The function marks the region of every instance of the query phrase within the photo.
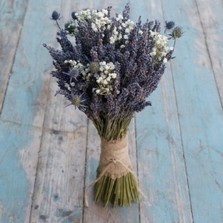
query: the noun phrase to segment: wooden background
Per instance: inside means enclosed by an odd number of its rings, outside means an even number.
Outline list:
[[[57,87],[54,79],[49,76],[52,64],[49,54],[42,46],[43,42],[56,46],[55,38],[56,26],[49,18],[53,10],[58,10],[63,15],[62,22],[68,18],[72,10],[79,10],[87,7],[94,8],[102,8],[112,4],[114,11],[121,12],[126,1],[85,0],[87,1],[69,0],[0,0],[0,166],[0,223],[9,223],[112,223],[223,223],[223,74],[222,70],[223,52],[223,0],[144,0],[130,1],[132,19],[136,20],[139,15],[144,19],[174,20],[177,24],[183,27],[184,37],[177,42],[176,59],[169,64],[159,87],[150,97],[153,106],[136,115],[129,130],[130,155],[139,179],[140,187],[145,196],[140,203],[127,208],[110,209],[95,205],[92,199],[92,187],[89,191],[90,208],[83,208],[83,187],[94,179],[99,156],[99,139],[94,128],[84,115],[71,107],[65,108],[66,102],[62,96],[53,97]]]

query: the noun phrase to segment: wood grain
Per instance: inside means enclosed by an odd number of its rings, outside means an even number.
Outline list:
[[[146,197],[140,204],[141,210],[140,214],[141,218],[141,222],[161,223],[164,222],[177,222],[186,223],[193,222],[190,204],[190,199],[188,190],[187,179],[185,168],[183,148],[182,149],[181,141],[180,128],[178,118],[178,114],[173,83],[171,73],[167,71],[171,68],[168,66],[160,85],[156,91],[150,97],[153,106],[145,109],[144,111],[137,115],[136,123],[137,127],[137,147],[140,185],[145,193]],[[163,21],[162,8],[162,3],[159,1],[150,1],[140,6],[137,4],[140,8],[135,11],[140,11],[144,18],[148,15],[153,19],[158,19]]]
[[[0,218],[0,222],[11,222],[15,223],[28,222],[31,204],[33,188],[33,183],[35,179],[35,175],[37,159],[37,152],[39,148],[40,144],[40,140],[41,132],[39,129],[17,125],[9,122],[0,121],[0,201],[1,205]]]
[[[17,51],[12,69],[12,73],[4,100],[4,106],[2,110],[1,119],[11,121],[19,124],[42,127],[44,117],[45,107],[47,100],[48,85],[47,81],[49,80],[49,72],[52,68],[52,62],[46,50],[42,46],[43,42],[48,42],[52,41],[51,34],[56,32],[56,27],[54,26],[49,18],[54,7],[54,6],[51,2],[45,3],[32,1],[30,0],[27,10],[26,16]],[[42,22],[42,17],[44,18],[44,22]],[[35,26],[35,28],[33,24],[39,24]]]
[[[86,141],[86,127],[81,119],[81,115],[77,115],[71,120],[75,123],[76,129],[73,131],[66,131],[53,129],[49,131],[44,129],[43,133],[37,169],[38,170],[35,185],[35,192],[33,198],[33,203],[30,222],[36,223],[43,222],[60,222],[64,221],[69,222],[81,222],[82,217],[83,195],[83,183]]]
[[[222,209],[223,197],[221,188],[223,184],[222,171],[222,163],[223,161],[221,152],[223,147],[223,142],[222,138],[223,132],[223,114],[218,92],[216,86],[213,70],[208,69],[203,65],[198,63],[201,57],[204,59],[203,55],[207,55],[208,50],[199,20],[199,15],[197,11],[195,1],[172,1],[167,4],[164,0],[163,2],[164,14],[167,17],[171,16],[173,20],[175,20],[185,29],[185,34],[177,48],[176,55],[178,63],[172,63],[172,70],[176,92],[176,98],[178,107],[180,124],[182,135],[182,142],[185,154],[186,163],[194,222],[223,222]],[[210,64],[209,57],[205,56],[204,64]],[[191,26],[191,16],[192,16],[197,26]],[[194,14],[189,11],[183,9],[195,9]],[[170,12],[174,10],[174,15]]]
[[[223,77],[222,73],[223,67],[223,49],[222,45],[223,33],[221,22],[219,22],[223,20],[223,13],[222,15],[223,7],[223,3],[221,0],[217,0],[212,2],[201,0],[196,0],[194,4],[196,11],[199,17],[199,21],[191,19],[192,26],[196,26],[196,22],[199,23],[200,32],[204,35],[204,40],[203,44],[205,44],[206,48],[206,54],[201,53],[205,59],[201,61],[202,65],[213,72],[215,80],[217,86],[217,90],[220,98],[222,107],[223,107]]]
[[[6,176],[1,178],[0,203],[1,201],[1,222],[29,222],[29,217],[32,203],[33,191],[38,159],[38,153],[41,143],[42,127],[48,90],[47,83],[48,78],[44,75],[51,66],[50,58],[45,58],[46,53],[41,46],[44,38],[50,40],[50,22],[47,16],[46,23],[41,23],[40,17],[43,16],[49,15],[54,7],[48,0],[48,4],[41,2],[29,1],[26,16],[24,22],[24,27],[21,32],[21,36],[19,40],[17,54],[13,55],[15,59],[12,69],[12,74],[8,86],[7,92],[4,99],[4,105],[1,116],[0,145],[0,154],[2,167],[1,170],[1,176]],[[23,12],[25,6],[15,0],[14,10],[19,12],[14,13],[15,19],[18,17],[16,15]],[[15,27],[12,24],[11,28]],[[6,35],[3,39],[8,37]]]
[[[0,114],[1,112],[4,100],[5,92],[7,88],[9,79],[11,74],[11,71],[15,56],[22,28],[28,2],[28,0],[21,0],[23,1],[15,0],[2,0],[0,3],[0,69]]]

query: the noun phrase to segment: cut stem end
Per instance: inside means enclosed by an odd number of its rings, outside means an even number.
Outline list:
[[[110,203],[114,208],[118,207],[121,207],[130,205],[131,203],[138,202],[139,200],[139,190],[137,181],[134,175],[130,172],[127,173],[127,174],[119,178],[113,179],[112,178],[108,176],[104,176],[99,179],[95,184],[95,201],[98,202],[102,202],[104,207],[107,207]],[[98,175],[100,174],[99,172]]]

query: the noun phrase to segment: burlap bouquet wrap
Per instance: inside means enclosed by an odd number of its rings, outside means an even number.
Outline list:
[[[128,152],[128,138],[126,134],[124,137],[118,140],[114,140],[108,141],[102,138],[101,139],[101,152],[99,165],[98,169],[99,173],[103,173],[104,176],[108,176],[112,179],[116,179],[126,175],[131,169],[132,172],[132,167]]]
[[[139,192],[137,179],[133,171],[131,162],[129,157],[128,148],[128,138],[126,134],[123,137],[117,140],[112,140],[108,141],[101,137],[101,149],[100,160],[97,172],[97,177],[93,184],[95,184],[95,200],[103,202],[104,206],[107,206],[110,202],[114,207],[121,206],[125,206],[130,204],[131,202],[138,201],[139,197]]]

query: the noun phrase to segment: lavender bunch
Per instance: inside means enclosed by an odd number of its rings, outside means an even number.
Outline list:
[[[55,69],[52,74],[57,80],[59,88],[56,94],[62,94],[70,101],[69,105],[71,105],[85,113],[93,122],[98,131],[103,143],[102,148],[103,148],[98,169],[98,178],[95,185],[96,191],[95,200],[102,200],[106,207],[109,201],[115,206],[122,206],[138,200],[139,194],[136,180],[131,170],[131,163],[124,148],[127,148],[126,135],[127,129],[132,118],[135,112],[139,112],[152,103],[146,99],[156,89],[166,67],[166,63],[172,59],[176,41],[183,33],[181,28],[175,25],[172,21],[166,22],[163,35],[161,32],[161,26],[159,21],[147,21],[143,23],[140,17],[136,23],[129,19],[130,8],[127,3],[122,13],[111,17],[111,7],[100,10],[94,10],[86,9],[79,12],[72,12],[71,19],[63,26],[59,25],[60,15],[56,10],[52,14],[52,19],[55,20],[58,27],[57,40],[61,46],[59,50],[44,44],[53,58],[53,62]],[[125,162],[118,160],[120,156],[105,149],[107,148],[114,148],[114,152],[120,146]],[[114,169],[118,171],[114,175]],[[118,143],[114,146],[113,141]],[[103,156],[108,156],[105,160]],[[112,165],[115,169],[109,167]],[[126,185],[122,187],[119,185]]]
[[[165,65],[172,57],[174,47],[168,46],[168,37],[160,33],[160,23],[157,21],[147,21],[143,24],[140,17],[136,23],[130,20],[129,15],[130,8],[127,4],[122,14],[118,14],[114,17],[110,16],[111,7],[100,10],[93,10],[87,9],[77,12],[72,12],[72,18],[62,29],[57,22],[60,18],[60,14],[54,11],[52,15],[52,19],[56,20],[59,28],[57,35],[57,41],[61,44],[61,49],[57,50],[49,46],[44,45],[49,51],[53,59],[53,63],[56,69],[51,74],[58,79],[58,85],[60,89],[57,93],[64,95],[71,102],[69,103],[84,112],[90,119],[99,121],[105,118],[111,120],[132,117],[135,112],[139,112],[147,106],[152,104],[146,99],[156,88],[165,69]],[[169,37],[175,40],[182,35],[182,31],[180,27],[175,27]],[[166,30],[172,30],[174,26],[174,22],[166,22]]]

